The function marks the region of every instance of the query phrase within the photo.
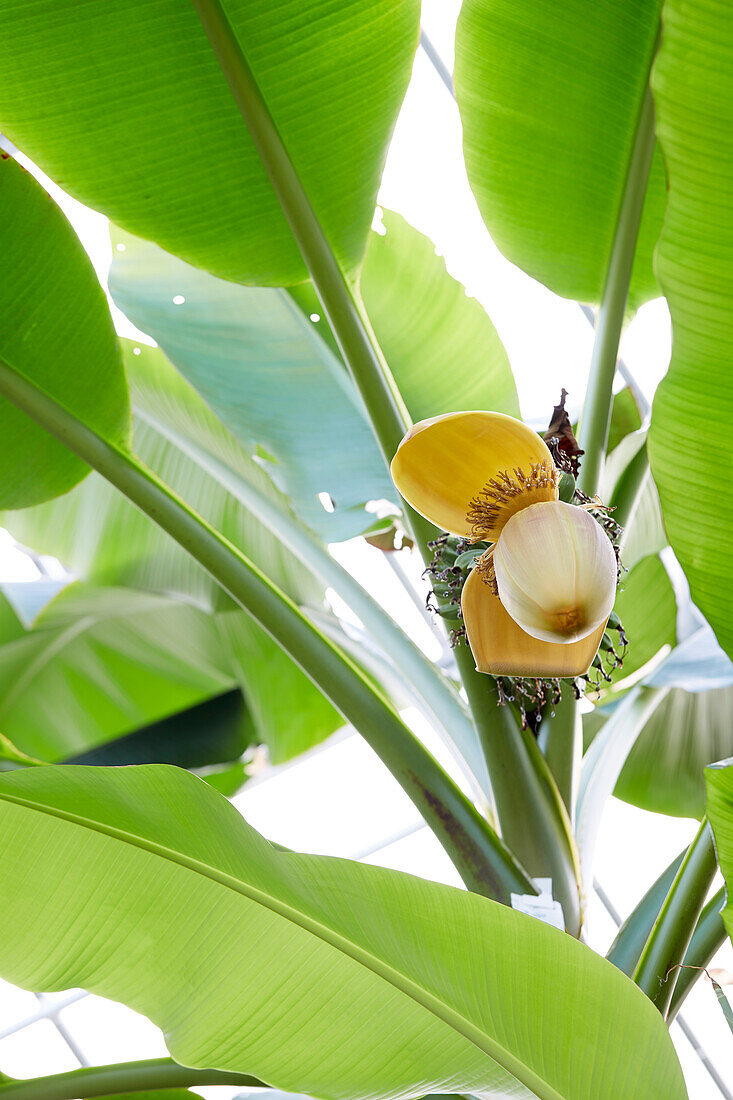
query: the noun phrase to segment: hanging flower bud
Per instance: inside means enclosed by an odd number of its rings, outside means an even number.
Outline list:
[[[461,601],[463,621],[478,670],[495,675],[538,677],[570,677],[586,673],[596,655],[615,596],[617,571],[615,553],[606,532],[587,511],[560,500],[560,473],[544,440],[515,418],[492,412],[453,413],[417,424],[404,438],[391,464],[392,476],[401,494],[415,509],[445,531],[490,546],[481,553],[464,586]]]
[[[532,504],[510,518],[495,547],[493,562],[499,598],[507,612],[526,633],[539,640],[556,643],[570,643],[579,641],[591,634],[608,619],[615,599],[617,572],[615,553],[609,539],[601,527],[588,512],[560,501]]]

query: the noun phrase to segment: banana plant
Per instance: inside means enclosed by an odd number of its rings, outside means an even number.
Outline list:
[[[52,600],[29,629],[3,605],[0,674],[5,670],[0,766],[2,977],[39,992],[79,986],[129,1004],[163,1028],[171,1059],[93,1068],[22,1083],[0,1078],[0,1100],[49,1100],[228,1084],[349,1100],[452,1094],[569,1100],[688,1095],[667,1026],[724,935],[719,896],[705,904],[719,863],[701,795],[703,766],[729,751],[723,722],[731,680],[733,569],[723,534],[733,519],[720,476],[729,466],[732,250],[729,146],[733,39],[723,6],[685,1],[464,0],[457,29],[455,86],[468,179],[489,232],[506,257],[558,294],[598,308],[588,385],[576,436],[560,401],[542,435],[522,422],[508,359],[490,319],[450,276],[430,243],[395,213],[370,232],[383,164],[420,36],[418,0],[325,1],[151,0],[147,3],[0,2],[0,128],[14,146],[66,192],[113,222],[112,297],[158,348],[118,340],[102,288],[74,232],[42,186],[7,152],[0,153],[0,418],[5,446],[0,482],[4,526],[35,552],[55,555],[80,580]],[[251,828],[225,797],[245,778],[240,755],[258,741],[283,760],[326,736],[349,722],[390,769],[456,866],[463,891],[360,863],[281,850]],[[582,942],[599,815],[613,790],[641,805],[701,817],[697,836],[629,916],[606,960]],[[431,577],[433,606],[453,637],[452,655],[437,668],[331,554],[327,543],[374,531],[373,501],[381,500]],[[649,417],[613,393],[622,327],[642,303],[663,293],[673,316],[673,357]],[[399,712],[404,700],[417,705],[456,757],[466,782],[459,785],[427,750]],[[709,809],[725,874],[730,816],[724,770],[708,773]],[[638,778],[669,727],[675,742],[651,789]],[[356,641],[323,602],[331,587],[363,623]],[[194,729],[202,745],[172,756],[170,732]],[[204,764],[228,766],[221,779],[190,774]],[[685,611],[682,572],[695,605]]]

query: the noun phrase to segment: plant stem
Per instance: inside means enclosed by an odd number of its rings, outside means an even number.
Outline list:
[[[552,877],[553,895],[561,903],[567,931],[578,936],[582,923],[579,885],[580,868],[569,818],[546,762],[531,733],[521,729],[512,710],[507,706],[499,706],[495,680],[472,669],[461,669],[464,683],[476,721],[491,780],[502,837],[532,877]],[[467,654],[472,666],[473,660],[467,647],[462,646],[455,653]]]
[[[606,956],[608,960],[629,976],[633,974],[638,964],[640,956],[685,856],[684,850],[663,872],[647,891],[641,900],[620,927],[613,943]]]
[[[359,295],[339,266],[252,73],[220,0],[192,0],[212,47],[298,245],[342,355],[360,393],[386,461],[390,462],[412,422],[373,332]],[[512,782],[511,800],[513,815],[521,814],[524,806],[524,822],[521,835],[535,832],[540,845],[562,832],[545,800],[535,803],[537,782],[524,791]],[[495,702],[489,701],[483,691],[471,687],[477,675],[471,658],[458,661],[476,727],[500,727],[502,721],[493,717]],[[431,558],[427,545],[437,534],[433,525],[406,507],[406,519],[426,562]],[[563,881],[568,877],[567,850],[563,847],[561,852],[548,853],[543,864],[558,862],[564,866]],[[525,749],[517,742],[505,751],[520,752],[515,771],[523,773],[529,768]],[[499,776],[495,779],[489,767],[495,794]],[[574,925],[572,910],[568,918]]]
[[[667,1014],[679,973],[671,968],[683,962],[708,891],[717,869],[717,863],[712,834],[707,818],[703,818],[699,829],[684,858],[644,947],[632,978],[659,1009],[663,1016]]]
[[[651,90],[647,87],[642,106],[611,252],[605,286],[596,325],[596,333],[590,367],[589,382],[579,426],[579,443],[585,452],[578,482],[579,488],[590,496],[597,494],[603,458],[606,450],[612,402],[612,389],[624,316],[628,295],[635,250],[655,141],[654,110]]]
[[[205,31],[298,246],[343,357],[361,393],[371,422],[386,461],[390,462],[411,420],[379,347],[357,293],[342,271],[308,198],[246,59],[220,0],[192,0]]]
[[[561,701],[554,708],[554,713],[548,713],[543,717],[540,725],[538,743],[547,763],[569,815],[573,814],[582,757],[583,740],[582,717],[571,687],[563,684]]]
[[[265,494],[229,466],[146,410],[135,407],[135,415],[205,471],[250,511],[280,540],[326,585],[332,587],[362,621],[363,625],[393,662],[406,690],[413,695],[416,705],[425,710],[444,734],[447,743],[463,767],[469,781],[476,783],[473,773],[480,752],[474,727],[467,709],[450,682],[349,572],[334,559],[323,544],[296,515]]]
[[[403,437],[413,423],[377,340],[355,284],[349,281],[338,263],[289,155],[220,0],[192,0],[225,78],[298,246],[342,356],[362,398],[371,424],[385,460],[389,465]],[[406,505],[406,522],[425,557],[428,542],[439,534],[434,526]]]
[[[704,908],[696,927],[684,958],[684,968],[680,969],[667,1016],[668,1023],[672,1022],[682,1006],[687,995],[727,938],[727,932],[720,912],[726,902],[726,890],[724,886],[713,897]]]
[[[64,1073],[26,1080],[16,1081],[0,1086],[0,1097],[4,1100],[74,1100],[82,1095],[86,1098],[123,1093],[204,1085],[236,1085],[246,1088],[265,1089],[269,1087],[257,1078],[246,1075],[214,1070],[186,1068],[168,1058],[83,1068]]]
[[[199,562],[233,599],[253,616],[373,748],[411,798],[449,854],[470,890],[505,899],[527,877],[487,822],[402,721],[390,702],[340,649],[329,641],[283,593],[247,558],[195,512],[135,456],[106,441],[35,384],[0,360],[0,392],[102,475],[172,537]]]

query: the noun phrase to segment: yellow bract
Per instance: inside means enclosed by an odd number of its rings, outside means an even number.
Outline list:
[[[507,519],[517,510],[511,500],[498,518],[493,519],[488,511],[479,534],[471,515],[475,503],[492,481],[501,481],[505,472],[512,476],[518,469],[525,478],[530,478],[534,467],[553,470],[552,458],[544,441],[531,429],[515,418],[499,413],[477,411],[452,413],[417,423],[402,441],[391,465],[392,477],[401,494],[414,509],[441,529],[460,536],[495,540]],[[551,484],[537,485],[524,500],[524,504],[542,500],[555,500],[558,495],[556,483],[553,479]]]
[[[592,633],[579,641],[568,643],[553,643],[531,637],[510,616],[499,599],[473,570],[467,579],[462,596],[462,611],[469,644],[479,672],[495,675],[524,676],[547,678],[573,677],[587,673],[598,649],[605,629],[605,621]]]

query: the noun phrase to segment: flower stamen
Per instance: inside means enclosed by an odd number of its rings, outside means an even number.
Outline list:
[[[583,627],[585,619],[584,611],[577,607],[574,607],[555,612],[554,617],[558,633],[569,636],[573,636]]]
[[[478,575],[481,579],[487,585],[494,595],[498,597],[498,588],[493,559],[495,546],[491,545],[477,560],[474,567]]]
[[[556,499],[560,474],[553,464],[547,461],[532,464],[528,474],[519,468],[498,472],[470,502],[467,519],[472,529],[471,535],[474,541],[485,539],[494,542],[507,521],[518,511],[533,503]]]

